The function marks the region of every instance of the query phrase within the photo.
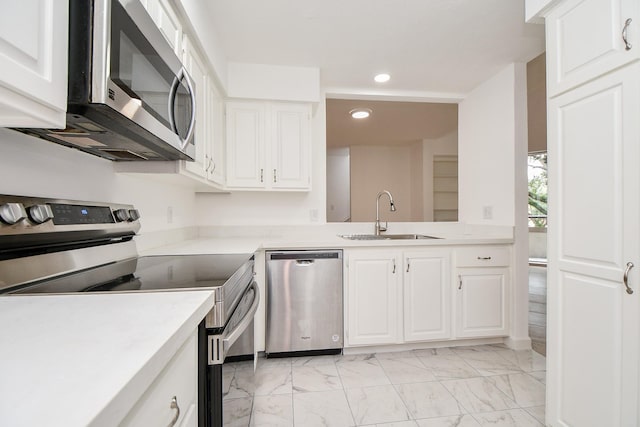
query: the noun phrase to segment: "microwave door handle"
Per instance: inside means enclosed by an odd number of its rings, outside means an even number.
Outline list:
[[[175,99],[177,94],[177,90],[180,80],[180,73],[176,76],[175,76],[171,85],[169,93],[168,102],[169,120],[171,128],[173,132],[178,133],[177,128],[175,121]]]
[[[184,140],[182,146],[183,150],[187,144],[189,144],[193,136],[193,133],[195,129],[196,113],[196,107],[197,109],[196,100],[196,96],[191,79],[187,72],[183,68],[181,71],[181,75],[185,79],[189,92],[191,100],[191,118],[189,128],[186,136]]]
[[[182,140],[181,149],[184,149],[187,144],[191,141],[195,129],[196,107],[196,100],[192,82],[191,79],[183,66],[177,76],[175,76],[170,89],[168,102],[169,106],[169,119],[172,130],[179,136],[176,123],[175,122],[175,99],[177,95],[177,90],[181,80],[185,79],[191,100],[191,115],[189,127],[187,131],[187,136]]]
[[[250,324],[253,320],[259,304],[260,300],[259,290],[256,282],[254,281],[251,285],[252,289],[253,287],[255,297],[251,307],[239,323],[236,328],[223,338],[223,354],[226,354],[230,348],[241,335],[244,331]]]

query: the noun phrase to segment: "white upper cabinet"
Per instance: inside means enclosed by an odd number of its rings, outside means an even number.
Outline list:
[[[306,189],[310,188],[309,160],[310,138],[309,122],[310,118],[310,107],[305,104],[299,104],[273,103],[271,107],[271,171],[272,175],[271,184],[272,188]]]
[[[205,168],[208,180],[224,187],[226,179],[225,174],[224,136],[225,132],[224,127],[224,102],[222,96],[210,77],[208,87],[208,116],[207,123],[209,127],[208,132],[209,142]]]
[[[206,178],[207,174],[206,169],[208,161],[209,127],[208,122],[209,115],[208,94],[208,79],[206,62],[198,52],[189,39],[185,36],[184,41],[184,65],[193,80],[196,97],[196,117],[194,133],[195,149],[194,162],[184,162],[184,166],[187,171]]]
[[[548,95],[552,97],[597,77],[608,71],[640,58],[640,3],[636,0],[566,0],[555,8],[546,16],[547,48],[547,81]]]
[[[311,185],[309,168],[310,158],[310,118],[311,110],[308,104],[266,102],[257,101],[230,101],[226,103],[227,167],[227,187],[231,189],[266,190],[309,190]]]
[[[265,174],[264,155],[266,104],[261,102],[240,102],[235,101],[226,103],[226,114],[227,186],[233,188],[265,188]]]
[[[67,102],[68,11],[68,2],[64,0],[23,0],[3,2],[0,17],[0,127],[35,127],[64,128]]]
[[[142,2],[145,7],[165,38],[179,57],[181,55],[182,45],[182,37],[183,33],[182,29],[182,25],[177,15],[172,7],[167,0],[143,0]]]

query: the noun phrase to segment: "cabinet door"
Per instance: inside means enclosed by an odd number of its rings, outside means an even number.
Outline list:
[[[310,106],[304,105],[271,104],[271,148],[270,183],[272,188],[310,188],[309,168],[310,132]]]
[[[404,289],[404,341],[408,342],[450,338],[451,303],[450,298],[451,283],[450,278],[450,256],[448,252],[440,251],[409,253],[405,254]]]
[[[265,104],[257,102],[228,102],[226,106],[227,157],[227,186],[243,188],[265,188],[265,182],[264,157],[263,153],[265,141],[264,137],[265,129]]]
[[[501,336],[507,335],[507,287],[509,270],[502,268],[479,268],[477,269],[458,269],[458,276],[456,304],[457,321],[456,326],[456,337],[462,338],[467,337],[478,337]]]
[[[184,162],[185,169],[190,172],[202,177],[206,178],[206,174],[208,146],[210,139],[208,133],[209,128],[207,122],[208,122],[209,106],[207,101],[208,93],[208,82],[207,67],[205,62],[188,38],[184,38],[184,57],[185,67],[194,82],[196,97],[196,120],[194,133],[195,149],[194,162]]]
[[[399,257],[386,251],[355,251],[348,254],[347,313],[347,327],[346,336],[349,345],[392,344],[398,342],[398,314],[400,274]]]
[[[547,44],[547,84],[549,96],[553,96],[594,78],[640,57],[640,15],[638,14],[639,4],[638,0],[567,0],[554,9],[546,18]],[[623,38],[623,30],[632,49],[627,50]],[[626,19],[632,20],[624,32]]]
[[[639,207],[640,113],[640,68],[637,63],[602,77],[550,101],[548,106],[549,128],[549,212],[548,245],[549,260],[548,277],[548,396],[547,419],[551,425],[584,425],[605,426],[638,425],[638,299],[640,295]],[[636,266],[629,271],[628,283],[635,293],[627,293],[623,278],[629,261]],[[585,387],[585,373],[590,380]]]
[[[39,127],[64,128],[67,103],[68,6],[68,0],[24,0],[3,2],[0,17],[0,127]]]
[[[223,100],[213,81],[210,78],[209,83],[209,98],[208,96],[209,108],[208,122],[209,128],[209,142],[208,162],[205,169],[207,170],[209,180],[220,185],[224,185],[225,181],[224,133],[224,105]]]
[[[143,0],[142,3],[147,10],[149,14],[156,24],[165,38],[167,40],[178,56],[180,56],[180,51],[182,48],[182,26],[176,13],[167,0]]]
[[[140,426],[155,426],[178,425],[193,426],[197,413],[198,375],[197,363],[198,359],[197,342],[197,333],[193,333],[162,370],[120,423],[114,423],[114,425],[131,427]],[[175,396],[177,408],[171,402]],[[172,424],[172,420],[177,416],[177,420]]]

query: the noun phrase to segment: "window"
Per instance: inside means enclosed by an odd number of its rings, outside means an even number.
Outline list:
[[[539,153],[532,153],[528,155],[528,221],[529,227],[540,228],[546,228],[547,224],[547,152],[541,152]]]

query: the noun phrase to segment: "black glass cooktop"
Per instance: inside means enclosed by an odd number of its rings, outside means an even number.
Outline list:
[[[148,291],[193,288],[215,288],[223,285],[248,261],[252,258],[252,254],[221,254],[213,255],[147,256],[111,263],[50,279],[39,281],[9,292],[13,294],[94,292],[125,291]]]

